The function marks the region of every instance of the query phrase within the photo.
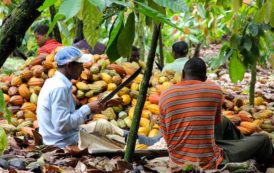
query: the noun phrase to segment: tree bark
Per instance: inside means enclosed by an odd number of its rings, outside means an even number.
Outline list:
[[[56,24],[53,29],[53,33],[54,37],[58,42],[62,43],[62,41],[60,31],[58,25],[59,24]],[[54,6],[55,5],[51,6],[50,6],[49,10],[50,9],[51,18],[51,22],[53,22],[55,14],[56,14],[56,10]]]
[[[79,41],[83,39],[84,39],[83,28],[83,23],[80,19],[76,18],[76,25],[77,23],[76,30],[76,37],[77,41]]]
[[[137,134],[141,117],[141,116],[145,101],[146,101],[147,91],[149,85],[149,81],[152,74],[152,72],[155,56],[160,29],[160,26],[155,24],[154,27],[151,45],[148,57],[146,64],[146,67],[143,79],[141,83],[140,90],[137,101],[136,107],[135,107],[133,120],[128,137],[124,160],[128,162],[131,162],[133,157],[134,157],[135,145],[136,144]]]
[[[257,71],[256,67],[257,65],[257,59],[251,67],[251,78],[250,82],[249,95],[249,105],[253,106],[254,108],[254,104],[255,90],[256,79]]]
[[[160,54],[159,59],[159,64],[163,69],[164,65],[164,59],[163,48],[162,33],[162,28],[161,30],[162,26],[161,25],[159,36],[159,56]]]
[[[38,16],[41,14],[37,9],[39,7],[43,4],[44,0],[24,0],[12,11],[11,15],[7,18],[3,24],[0,29],[0,66],[1,68],[5,61],[15,48],[20,46],[23,38],[27,30]]]

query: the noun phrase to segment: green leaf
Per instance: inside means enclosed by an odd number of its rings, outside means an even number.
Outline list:
[[[265,4],[257,11],[257,12],[254,17],[254,21],[257,23],[262,23],[264,20],[264,16],[266,7]]]
[[[124,14],[123,12],[120,12],[118,16],[112,26],[109,37],[109,40],[107,44],[106,52],[111,62],[115,61],[116,60],[120,57],[120,55],[117,49],[117,46],[118,38],[120,34],[123,29],[124,25],[123,26]]]
[[[249,30],[252,36],[255,37],[258,35],[258,31],[259,31],[258,25],[254,24],[250,24],[249,26]]]
[[[58,21],[64,18],[65,17],[61,14],[57,13],[54,17],[53,21],[50,23],[49,28],[49,29],[46,36],[48,37],[49,34],[53,31],[54,27]]]
[[[3,115],[3,116],[8,122],[9,124],[11,121],[12,113],[10,111],[7,107],[5,102],[4,99],[4,95],[1,89],[0,92],[0,111]]]
[[[152,0],[159,5],[170,9],[174,12],[184,12],[188,11],[188,8],[184,0]]]
[[[245,72],[245,67],[241,61],[239,55],[237,51],[233,51],[232,56],[229,62],[229,72],[230,78],[233,83],[236,83],[242,80],[244,76]]]
[[[274,17],[270,15],[273,14],[274,10],[272,7],[272,3],[271,0],[267,0],[267,2],[265,4],[264,19],[265,23],[269,23],[271,19],[272,18]]]
[[[1,127],[0,128],[0,157],[2,155],[4,151],[8,148],[8,141],[7,136],[4,129]]]
[[[82,0],[64,0],[64,1],[61,5],[59,9],[58,13],[63,15],[67,18],[65,19],[69,19],[75,16],[76,16],[76,14],[80,11],[82,4]]]
[[[91,4],[99,8],[101,12],[105,10],[105,8],[110,6],[112,2],[109,0],[88,0]]]
[[[243,45],[246,50],[250,51],[250,50],[252,46],[252,42],[250,38],[249,37],[245,37],[244,40],[244,45]]]
[[[121,32],[121,33],[118,38],[118,42],[117,47],[119,54],[124,57],[130,57],[132,47],[133,41],[134,43],[135,31],[135,16],[133,11],[132,13],[130,13],[127,19],[125,26]]]
[[[152,18],[153,19],[159,22],[161,22],[169,25],[173,27],[177,28],[177,29],[182,31],[182,28],[179,27],[175,24],[170,21],[169,18],[168,18],[164,15],[158,11],[150,7],[143,3],[137,2],[134,3],[138,4],[137,10],[141,13]]]
[[[206,11],[204,7],[205,6],[203,6],[199,4],[198,3],[197,8],[198,14],[203,18],[207,17],[206,16]]]
[[[4,113],[2,112],[4,112],[4,108],[5,104],[3,91],[1,89],[0,92],[0,112]]]
[[[113,24],[109,35],[109,40],[107,44],[107,48],[109,47],[116,38],[118,38],[118,35],[121,30],[122,25],[123,27],[124,13],[122,12],[120,12]]]
[[[232,0],[232,7],[235,12],[237,12],[242,5],[242,0]]]
[[[199,40],[193,35],[188,35],[187,38],[194,43],[199,43]]]
[[[218,58],[213,59],[212,63],[210,65],[211,68],[215,69],[219,67],[225,63],[231,56],[233,52],[233,50],[229,48],[227,44],[225,43],[222,47],[219,54]]]
[[[92,47],[95,45],[99,37],[100,30],[100,26],[99,26],[103,17],[103,15],[98,8],[88,2],[88,0],[84,0],[84,7],[82,12],[83,20],[83,30],[84,36],[89,45]]]
[[[148,6],[160,12],[164,15],[166,15],[166,11],[165,8],[159,5],[152,0],[148,0]]]
[[[42,12],[43,11],[56,3],[56,0],[45,0],[43,4],[41,4],[43,5],[39,7],[38,10],[38,11]]]

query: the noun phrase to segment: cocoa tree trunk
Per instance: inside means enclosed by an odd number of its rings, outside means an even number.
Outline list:
[[[134,115],[132,123],[128,137],[127,143],[124,160],[128,162],[131,162],[134,154],[137,135],[138,130],[142,112],[146,99],[148,86],[149,86],[149,81],[152,74],[152,72],[155,56],[160,29],[160,26],[155,24],[154,27],[151,45],[148,57],[146,64],[146,67],[143,79],[141,83],[140,90],[138,97],[136,106],[134,111]]]
[[[74,38],[78,40],[76,41],[79,41],[83,39],[84,39],[83,28],[83,23],[80,19],[76,18],[76,25],[77,23],[76,30],[76,38]]]
[[[60,31],[58,27],[58,24],[56,24],[53,29],[53,33],[54,37],[58,42],[62,43],[62,41]],[[54,15],[55,17],[56,11],[54,4],[53,6],[50,6],[49,10],[50,8],[51,19],[51,23],[54,19]]]
[[[257,66],[257,62],[255,61],[253,65],[251,67],[251,78],[250,82],[249,95],[249,106],[250,104],[253,108],[254,106],[255,90],[255,86],[256,82],[257,71],[256,66]]]
[[[6,18],[0,29],[0,66],[1,68],[5,61],[15,48],[20,46],[23,38],[27,30],[38,16],[40,15],[40,12],[36,9],[39,7],[43,4],[44,0],[24,0],[12,11],[11,15]]]

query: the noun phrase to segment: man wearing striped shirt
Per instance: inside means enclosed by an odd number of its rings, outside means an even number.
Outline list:
[[[244,138],[232,124],[227,119],[221,120],[222,97],[222,91],[217,85],[212,82],[206,81],[206,66],[203,60],[199,58],[191,58],[185,65],[183,72],[183,78],[184,80],[171,87],[161,95],[159,106],[160,106],[160,124],[162,134],[167,144],[170,158],[174,163],[181,165],[187,162],[197,163],[201,167],[204,169],[214,169],[223,164],[229,162],[242,162],[254,157],[261,161],[271,158],[273,151],[271,143],[267,136],[263,135],[258,135]],[[223,132],[234,134],[230,138],[238,140],[220,140],[220,144],[214,139],[222,139],[222,137],[215,135],[215,130],[217,131],[221,130],[221,127]],[[215,125],[221,123],[222,120],[222,125],[216,129],[215,129]],[[263,150],[256,147],[261,145],[265,146]],[[221,132],[217,133],[218,134],[226,135]],[[240,147],[243,145],[247,145],[247,147]],[[250,142],[254,144],[249,145]],[[264,154],[265,158],[262,157]]]

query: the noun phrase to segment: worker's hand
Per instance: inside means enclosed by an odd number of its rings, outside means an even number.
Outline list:
[[[89,106],[92,113],[101,113],[102,110],[104,110],[104,105],[102,104],[98,101],[94,101],[88,104],[88,106]]]
[[[104,104],[104,108],[116,106],[118,106],[122,104],[122,99],[118,97],[119,98],[115,98],[108,101]]]

